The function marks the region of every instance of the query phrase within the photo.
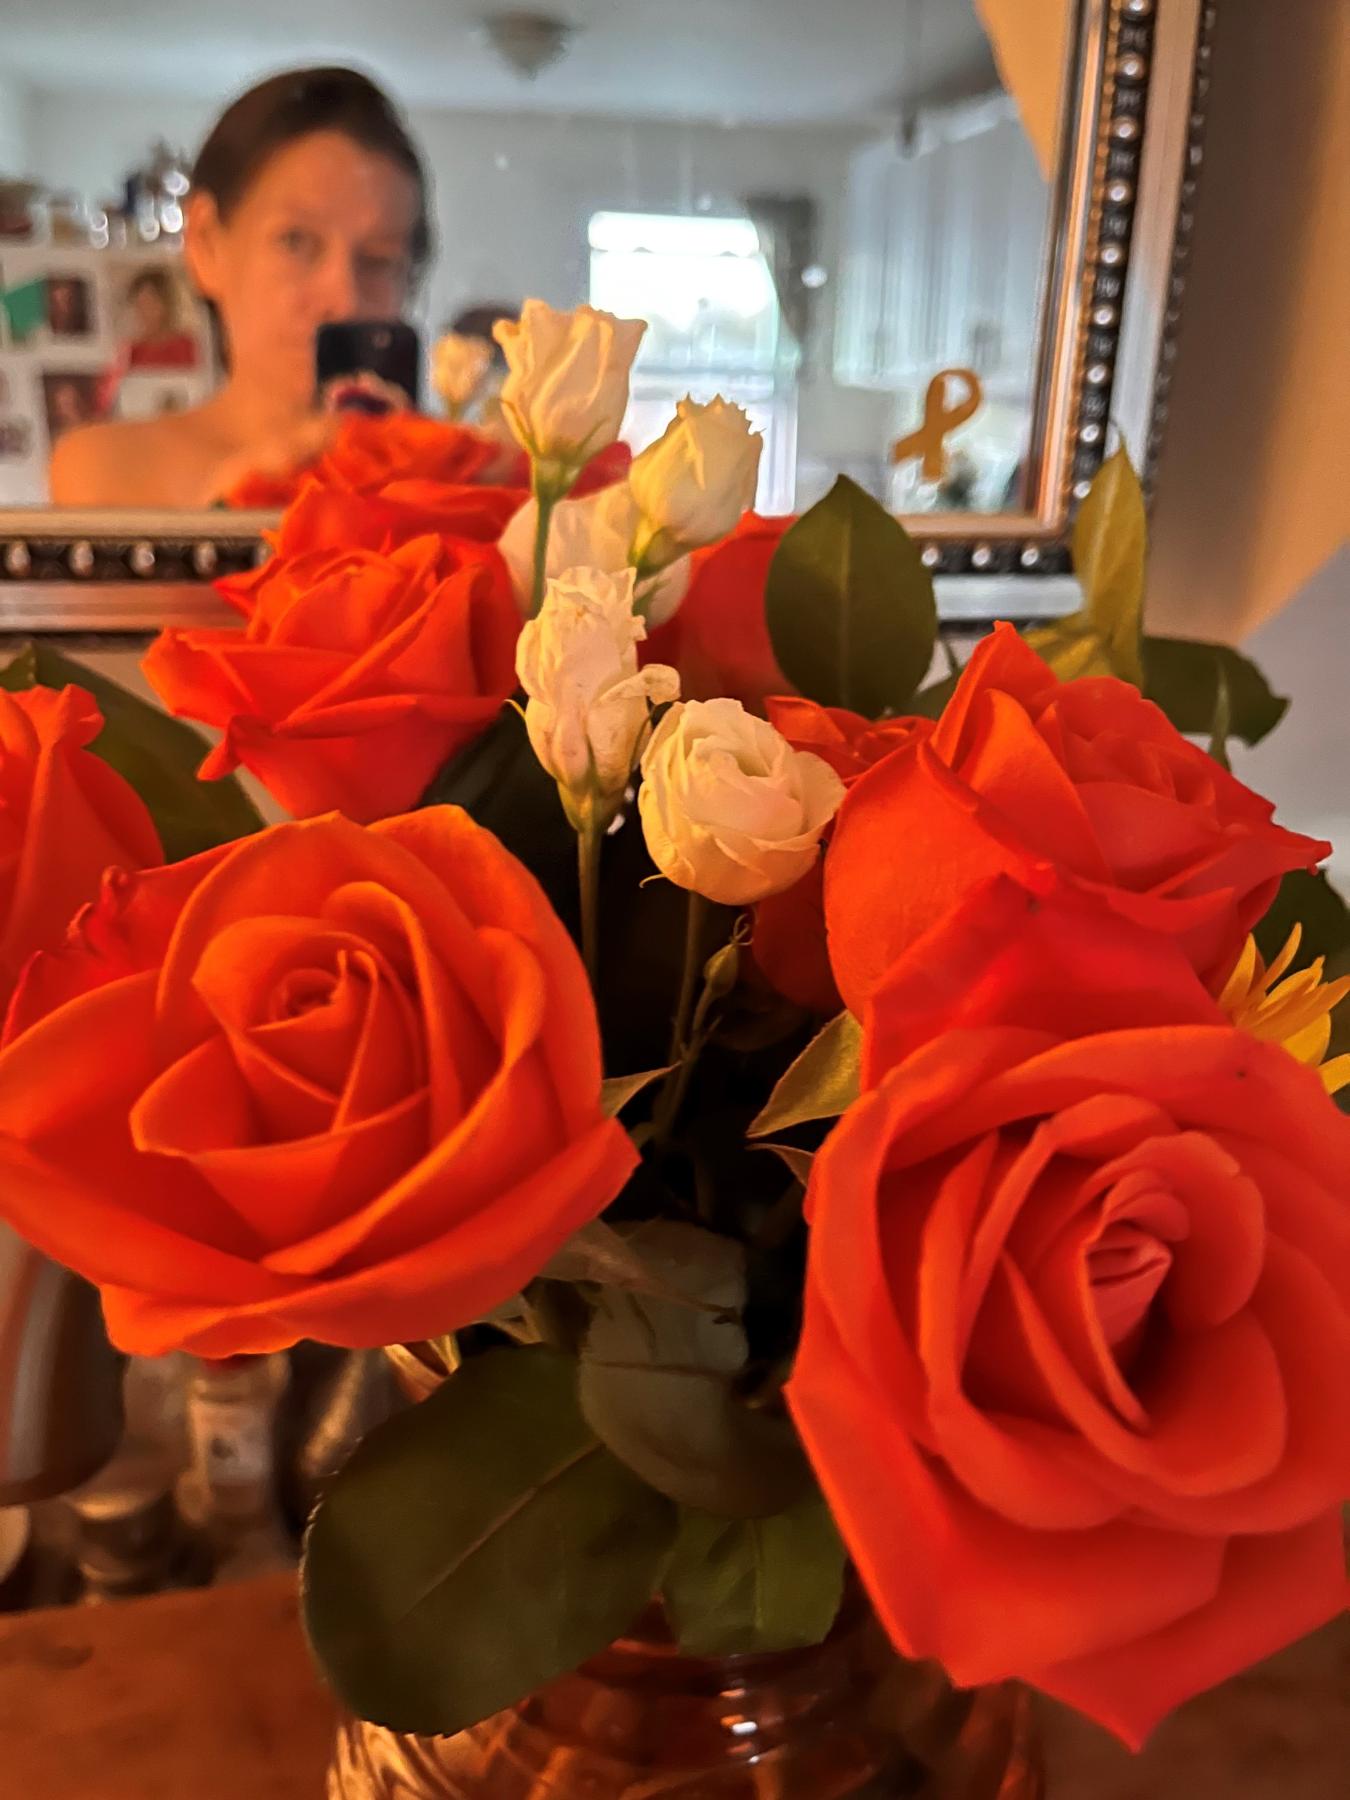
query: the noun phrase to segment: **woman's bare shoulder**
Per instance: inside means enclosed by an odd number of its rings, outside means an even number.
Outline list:
[[[75,507],[144,507],[193,505],[201,477],[202,445],[189,413],[148,420],[111,420],[78,427],[63,435],[54,447],[49,470],[49,488],[53,505]]]

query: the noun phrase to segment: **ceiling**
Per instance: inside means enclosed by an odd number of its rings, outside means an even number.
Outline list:
[[[39,88],[171,93],[217,102],[276,68],[312,62],[353,61],[381,77],[407,106],[481,110],[521,110],[801,124],[853,120],[892,108],[902,95],[975,91],[992,81],[992,61],[971,0],[535,0],[537,5],[578,27],[573,46],[562,60],[530,81],[507,69],[482,38],[482,14],[507,10],[511,0],[295,0],[110,0],[0,0],[0,33],[6,76]]]

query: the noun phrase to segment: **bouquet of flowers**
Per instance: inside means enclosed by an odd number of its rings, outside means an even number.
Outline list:
[[[230,1357],[293,1345],[388,1346],[435,1391],[371,1433],[325,1492],[306,1539],[303,1606],[316,1658],[353,1713],[405,1733],[458,1733],[598,1654],[658,1600],[672,1641],[694,1656],[785,1651],[826,1641],[855,1581],[904,1658],[934,1658],[961,1687],[1021,1678],[1139,1742],[1166,1710],[1325,1620],[1341,1606],[1350,1304],[1350,1123],[1332,1098],[1350,1064],[1331,1050],[1347,913],[1316,868],[1330,848],[1288,829],[1226,766],[1229,737],[1256,741],[1284,707],[1232,649],[1145,635],[1143,502],[1126,458],[1108,460],[1075,525],[1082,610],[1026,635],[1001,625],[934,681],[939,632],[931,577],[903,528],[848,480],[795,522],[751,515],[759,444],[736,406],[683,402],[664,437],[586,496],[576,478],[618,435],[641,324],[531,304],[505,328],[504,413],[531,465],[529,498],[449,479],[311,480],[295,499],[260,570],[222,583],[241,629],[163,633],[144,668],[168,707],[219,732],[196,781],[194,734],[39,645],[9,665],[0,697],[0,969],[9,1005],[0,1069],[0,1212],[42,1249],[99,1284],[112,1339],[130,1352]],[[230,772],[242,764],[296,817],[264,830]]]

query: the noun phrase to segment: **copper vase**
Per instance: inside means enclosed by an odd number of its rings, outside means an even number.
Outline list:
[[[905,1664],[893,1655],[867,1610],[860,1606],[827,1643],[809,1650],[769,1656],[701,1660],[683,1656],[662,1637],[659,1615],[580,1669],[551,1683],[518,1706],[452,1738],[417,1738],[349,1719],[341,1725],[328,1779],[328,1800],[894,1800],[1035,1800],[1043,1789],[1028,1694],[1011,1686],[957,1694],[931,1665]]]

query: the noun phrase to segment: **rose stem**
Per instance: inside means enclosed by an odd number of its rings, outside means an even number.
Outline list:
[[[599,875],[602,834],[592,822],[578,828],[577,834],[581,929],[583,961],[593,992],[596,988],[598,965],[598,933]]]
[[[545,591],[548,543],[552,514],[558,498],[558,491],[554,483],[541,481],[537,465],[533,483],[537,509],[530,617],[537,616],[541,608]]]
[[[662,1088],[653,1113],[654,1138],[659,1145],[666,1140],[683,1100],[698,1052],[702,1015],[706,1010],[701,1001],[698,1014],[694,1010],[694,1001],[705,960],[703,949],[708,913],[708,901],[690,889],[687,903],[685,948],[680,988],[669,1053],[671,1068]]]

